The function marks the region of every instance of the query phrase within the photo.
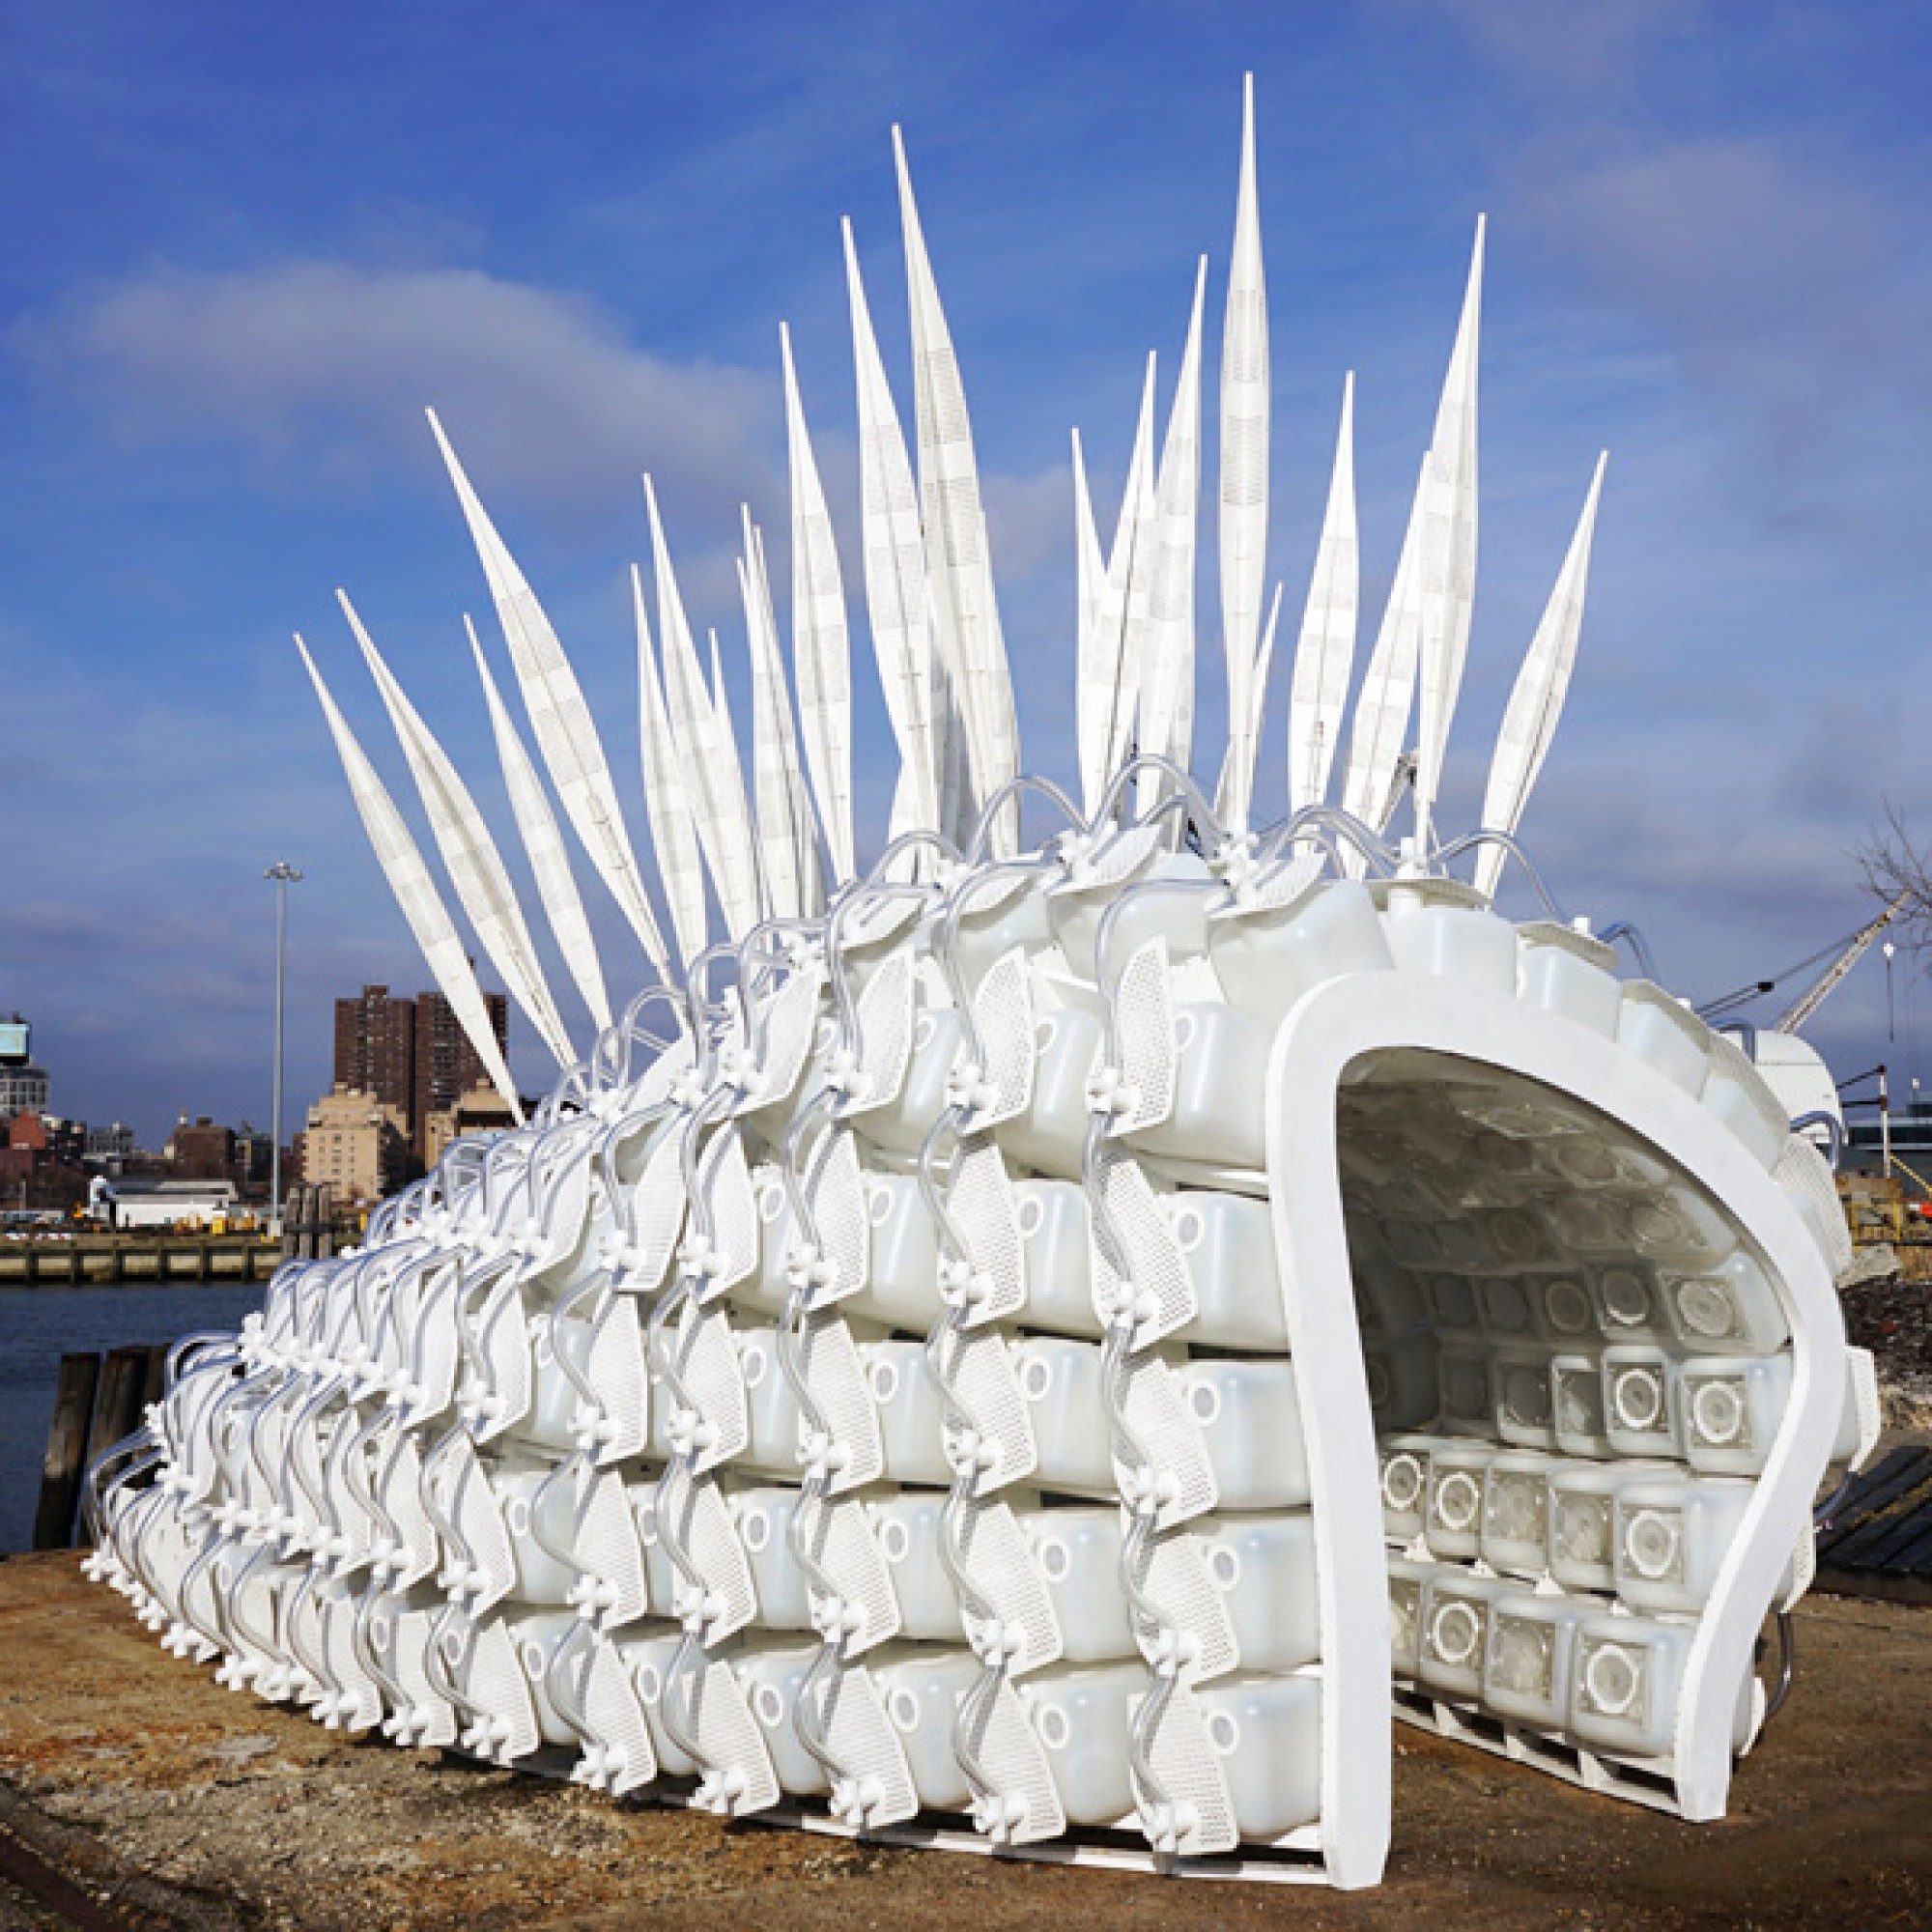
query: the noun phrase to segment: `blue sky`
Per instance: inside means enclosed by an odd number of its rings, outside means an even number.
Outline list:
[[[267,1118],[274,858],[307,871],[291,903],[289,1080],[297,1102],[327,1085],[330,998],[369,980],[428,983],[363,840],[289,638],[305,633],[403,801],[408,783],[331,598],[340,582],[507,833],[460,614],[488,615],[480,577],[420,415],[434,402],[574,655],[635,804],[636,720],[625,571],[646,545],[638,472],[655,473],[695,617],[720,625],[744,716],[743,638],[729,568],[741,498],[783,546],[778,324],[788,320],[843,535],[856,523],[851,383],[837,221],[853,217],[889,358],[903,368],[904,306],[888,128],[903,123],[935,263],[970,389],[1032,761],[1064,771],[1070,733],[1071,523],[1066,430],[1081,425],[1110,518],[1150,348],[1173,365],[1201,252],[1217,311],[1232,215],[1240,73],[1255,70],[1275,371],[1275,513],[1269,563],[1298,611],[1346,369],[1355,369],[1366,598],[1378,611],[1442,372],[1475,215],[1490,213],[1477,620],[1445,817],[1472,814],[1500,706],[1602,446],[1612,454],[1572,706],[1523,830],[1569,905],[1642,925],[1673,987],[1702,998],[1808,954],[1863,917],[1853,848],[1890,800],[1932,822],[1920,702],[1932,703],[1932,27],[1918,5],[1372,0],[1353,5],[656,6],[66,4],[11,11],[0,57],[0,1007],[29,1015],[59,1111],[161,1134],[177,1111]],[[1887,1053],[1885,976],[1874,958],[1823,1013],[1814,1037],[1846,1073]],[[862,822],[883,817],[889,743],[868,670],[859,711]],[[1922,998],[1899,963],[1897,1064],[1913,1057]],[[601,906],[614,985],[643,966]],[[1262,796],[1282,787],[1279,683]],[[519,1073],[548,1082],[528,1029],[516,1030]]]

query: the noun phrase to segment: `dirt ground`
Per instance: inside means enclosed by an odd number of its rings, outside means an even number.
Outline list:
[[[1926,1926],[1932,1911],[1932,1607],[1813,1597],[1800,1609],[1798,1689],[1757,1751],[1739,1768],[1727,1820],[1699,1828],[1591,1795],[1478,1752],[1398,1727],[1393,1854],[1384,1887],[1346,1897],[1307,1887],[1187,1883],[874,1847],[599,1798],[571,1787],[329,1734],[299,1716],[214,1687],[211,1673],[165,1657],[111,1593],[84,1582],[71,1554],[0,1560],[0,1926],[420,1928],[695,1928],[1097,1927],[1422,1928]],[[22,1850],[88,1894],[51,1912],[19,1884]]]

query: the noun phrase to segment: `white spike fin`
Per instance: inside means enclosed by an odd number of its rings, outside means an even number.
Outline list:
[[[788,330],[781,326],[781,341],[785,393],[791,514],[793,664],[806,762],[837,883],[848,882],[856,873],[852,797],[852,741],[849,628],[838,547],[803,408]]]
[[[1255,752],[1244,740],[1253,716],[1251,692],[1264,589],[1268,496],[1270,374],[1265,292],[1256,182],[1253,76],[1245,76],[1239,181],[1222,353],[1220,425],[1219,538],[1222,614],[1231,742],[1219,807],[1224,825],[1236,834],[1247,828],[1249,799],[1236,776],[1246,770],[1251,786]]]
[[[1349,812],[1378,830],[1385,825],[1393,806],[1392,790],[1414,700],[1421,630],[1421,553],[1427,505],[1429,467],[1425,456],[1388,602],[1355,704],[1342,804]]]
[[[710,668],[710,691],[714,720],[722,753],[721,778],[726,789],[727,820],[740,826],[747,840],[755,886],[754,903],[762,908],[764,901],[759,854],[753,832],[750,792],[745,780],[744,763],[733,721],[717,630],[707,629]]]
[[[651,639],[640,571],[634,565],[631,572],[635,622],[638,640],[642,774],[649,821],[680,961],[687,966],[709,945],[709,923],[700,856]]]
[[[1419,844],[1428,849],[1431,814],[1439,789],[1446,744],[1463,679],[1471,626],[1477,545],[1477,429],[1478,365],[1485,220],[1479,216],[1460,320],[1431,442],[1430,492],[1434,503],[1424,554],[1419,729],[1415,795]]]
[[[682,780],[727,932],[734,942],[743,938],[757,920],[758,896],[752,834],[734,745],[727,740],[728,725],[716,713],[680,596],[651,479],[646,475],[644,485],[651,528],[666,690]]]
[[[973,810],[1018,772],[1017,725],[1010,676],[997,613],[978,472],[963,384],[924,243],[900,131],[893,130],[907,270],[914,368],[920,492],[928,550],[928,574],[938,624],[938,656],[957,684],[969,753]],[[991,842],[993,857],[1010,856],[1017,843],[1017,805],[1003,813]]]
[[[552,931],[592,1020],[600,1031],[611,1025],[611,1012],[595,944],[572,870],[563,837],[540,779],[491,673],[472,623],[466,613],[465,626],[486,699],[506,791]]]
[[[458,899],[508,992],[524,1009],[560,1066],[569,1067],[577,1059],[534,951],[521,908],[496,844],[469,790],[380,653],[345,591],[338,589],[338,600],[375,681],[400,743]]]
[[[1185,346],[1160,460],[1156,492],[1153,566],[1150,585],[1146,649],[1141,673],[1139,750],[1165,756],[1185,772],[1191,757],[1194,696],[1195,628],[1194,596],[1200,472],[1201,342],[1208,265],[1205,256],[1200,263]]]
[[[474,492],[434,411],[427,415],[454,486],[497,608],[541,755],[567,813],[595,867],[614,896],[658,972],[668,973],[668,954],[637,865],[603,749],[589,708],[554,630]]]
[[[1092,651],[1080,661],[1077,731],[1084,810],[1094,814],[1132,735],[1141,666],[1133,648],[1145,629],[1146,584],[1150,575],[1154,497],[1152,446],[1155,361],[1150,355],[1129,469],[1092,633]],[[1133,597],[1137,586],[1141,591],[1141,624],[1134,626]]]
[[[810,829],[799,826],[798,751],[761,542],[746,509],[742,514],[745,553],[737,567],[746,614],[753,677],[753,764],[755,823],[768,915],[791,921],[804,916],[809,893],[801,863],[810,846]]]
[[[1484,827],[1513,836],[1554,735],[1568,691],[1581,626],[1593,533],[1607,457],[1601,454],[1565,559],[1509,698],[1492,761],[1481,820]],[[1505,856],[1500,846],[1484,845],[1478,853],[1473,882],[1487,895],[1493,895]]]
[[[1353,372],[1346,377],[1331,482],[1293,666],[1289,736],[1289,806],[1292,812],[1324,800],[1339,742],[1354,655],[1359,613],[1359,550],[1353,465]]]
[[[751,531],[755,584],[759,591],[775,651],[777,711],[781,727],[780,746],[792,803],[790,816],[794,834],[802,917],[816,917],[826,909],[827,894],[821,852],[823,831],[801,756],[795,715],[797,696],[786,683],[771,588],[771,580],[762,529],[754,526]]]
[[[1271,599],[1262,638],[1254,682],[1251,737],[1258,753],[1264,730],[1266,694],[1275,648],[1278,624],[1285,585],[1278,582]]]
[[[1076,663],[1085,662],[1092,645],[1092,636],[1106,568],[1095,522],[1080,433],[1076,427],[1071,433],[1071,458],[1074,486],[1077,621],[1076,636]]]
[[[854,347],[860,433],[864,558],[870,629],[887,708],[900,753],[902,773],[894,813],[894,832],[939,827],[939,773],[941,753],[925,562],[919,499],[902,434],[870,321],[849,221],[843,227]]]
[[[523,1111],[463,943],[407,825],[335,703],[299,635],[295,640],[321,704],[358,813],[384,876],[429,967],[492,1080],[521,1124]]]

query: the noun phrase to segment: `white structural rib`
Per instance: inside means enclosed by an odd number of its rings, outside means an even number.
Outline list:
[[[863,551],[870,629],[886,705],[901,758],[901,780],[893,831],[939,829],[940,719],[920,503],[902,433],[871,324],[849,220],[842,228],[853,335],[860,439]]]
[[[487,1072],[521,1124],[523,1112],[464,945],[407,825],[336,705],[299,635],[295,640],[323,709],[355,803],[382,870],[432,973]]]
[[[489,584],[542,757],[568,815],[594,866],[616,899],[659,973],[668,974],[668,962],[664,941],[646,896],[601,743],[583,695],[555,632],[476,496],[434,411],[427,414],[452,480]]]
[[[338,600],[375,681],[400,743],[458,899],[511,997],[523,1008],[561,1068],[572,1065],[577,1058],[538,960],[520,905],[496,844],[470,793],[383,658],[345,591],[337,589]]]
[[[1447,739],[1463,679],[1472,617],[1477,543],[1477,374],[1485,224],[1479,216],[1459,325],[1436,417],[1427,469],[1430,511],[1422,572],[1423,611],[1419,680],[1420,707],[1415,791],[1418,839],[1427,850],[1430,819],[1439,785]]]
[[[641,769],[648,819],[680,962],[688,967],[710,943],[702,867],[679,759],[654,654],[640,571],[633,564],[631,576],[638,645]]]
[[[818,914],[823,898],[810,800],[803,778],[762,541],[746,509],[742,514],[745,554],[739,560],[739,582],[746,612],[753,678],[753,772],[754,815],[767,913],[774,918],[794,920]]]
[[[734,942],[743,938],[758,919],[758,893],[752,829],[735,747],[717,710],[699,662],[674,574],[651,478],[643,478],[651,529],[666,691],[681,778],[727,932]]]
[[[1151,573],[1152,527],[1155,500],[1152,456],[1155,363],[1150,355],[1125,489],[1086,652],[1080,661],[1077,698],[1077,735],[1084,810],[1091,816],[1095,810],[1130,739],[1138,696],[1140,666],[1137,646],[1145,630],[1146,595]],[[1140,607],[1138,625],[1134,606],[1137,589]]]
[[[488,667],[472,623],[466,613],[465,626],[486,699],[502,774],[511,808],[554,937],[589,1013],[600,1031],[611,1025],[611,1013],[595,943],[572,870],[562,833],[538,775]]]
[[[1254,761],[1251,695],[1264,587],[1268,494],[1270,376],[1266,305],[1256,184],[1253,76],[1245,78],[1238,195],[1222,349],[1220,413],[1219,534],[1221,600],[1228,694],[1229,752],[1219,802],[1223,823],[1234,833],[1246,830]]]
[[[899,129],[893,132],[907,268],[914,370],[920,497],[923,515],[940,660],[956,684],[965,724],[975,808],[1019,772],[1019,750],[1012,686],[997,612],[977,466],[963,384],[926,251]],[[1017,805],[994,827],[992,856],[1007,857],[1017,847]]]
[[[1266,694],[1276,643],[1278,626],[1285,585],[1278,582],[1271,598],[1259,650],[1252,695],[1251,731],[1254,744],[1258,751],[1264,731]]]
[[[1600,455],[1573,538],[1506,707],[1488,783],[1481,821],[1484,828],[1513,836],[1551,743],[1568,692],[1581,627],[1592,540],[1607,456]],[[1493,895],[1505,856],[1503,848],[1490,843],[1479,849],[1473,882],[1487,895]]]
[[[1076,560],[1076,663],[1084,662],[1089,649],[1106,567],[1097,532],[1080,432],[1077,428],[1071,431],[1071,459],[1074,492]]]
[[[1393,787],[1413,705],[1419,650],[1422,604],[1420,575],[1430,469],[1425,457],[1388,601],[1355,706],[1343,795],[1344,809],[1377,830],[1385,825],[1393,808]]]
[[[762,856],[756,838],[743,761],[733,721],[718,634],[715,628],[707,630],[712,711],[720,752],[719,779],[725,791],[725,824],[739,826],[750,851],[754,892],[754,920],[767,908],[762,879]]]
[[[837,543],[804,412],[788,330],[781,326],[781,338],[786,409],[791,524],[793,660],[805,756],[837,883],[848,882],[856,872],[852,794],[851,692],[848,617]]]
[[[1188,329],[1159,464],[1155,494],[1152,569],[1149,586],[1146,640],[1141,673],[1139,751],[1165,756],[1184,771],[1190,763],[1194,706],[1195,622],[1194,590],[1200,478],[1201,344],[1208,264],[1204,256],[1199,266]]]
[[[1352,446],[1353,372],[1345,381],[1335,458],[1314,570],[1295,654],[1292,688],[1288,750],[1289,806],[1291,812],[1324,800],[1338,745],[1354,655],[1359,610],[1359,553]]]

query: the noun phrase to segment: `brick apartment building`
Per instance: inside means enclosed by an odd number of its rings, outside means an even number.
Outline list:
[[[394,1110],[407,1126],[408,1138],[419,1160],[429,1155],[427,1125],[431,1115],[446,1113],[476,1087],[489,1085],[489,1076],[447,1000],[440,993],[424,992],[412,1000],[391,996],[386,985],[365,985],[357,996],[336,1001],[333,1080],[336,1089],[365,1094]],[[507,1000],[501,992],[482,995],[498,1047],[507,1051]]]

